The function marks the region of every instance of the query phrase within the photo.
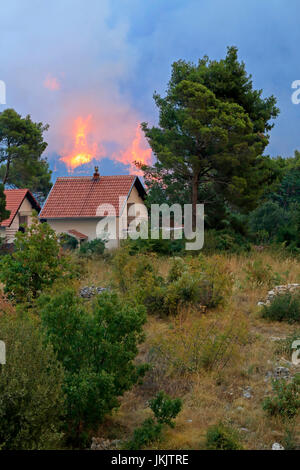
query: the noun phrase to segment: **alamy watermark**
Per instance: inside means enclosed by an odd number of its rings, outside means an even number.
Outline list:
[[[119,205],[117,211],[114,205],[108,204],[102,204],[98,206],[96,214],[101,218],[98,223],[96,229],[97,238],[105,238],[106,241],[123,240],[129,238],[133,240],[140,239],[172,239],[176,240],[184,238],[186,240],[185,247],[187,251],[203,249],[204,241],[204,204],[197,204],[195,208],[195,214],[193,214],[192,204],[174,204],[170,206],[167,204],[152,204],[149,212],[144,204],[134,203],[130,204],[125,197],[119,197]]]
[[[2,80],[0,80],[0,105],[5,105],[6,103],[6,85],[4,81]]]
[[[293,341],[291,348],[294,351],[292,355],[292,363],[295,365],[299,365],[300,363],[300,339]]]
[[[6,364],[6,347],[5,342],[0,340],[0,366],[2,363],[2,365]]]

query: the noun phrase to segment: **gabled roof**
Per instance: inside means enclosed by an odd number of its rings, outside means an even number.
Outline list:
[[[9,227],[13,221],[21,205],[26,197],[28,198],[32,205],[35,210],[40,211],[40,206],[32,194],[28,189],[11,189],[3,191],[6,197],[6,209],[10,211],[10,215],[8,219],[2,221],[0,225],[3,227]]]
[[[144,188],[138,177],[131,175],[120,175],[118,176],[101,176],[96,180],[89,176],[85,177],[59,177],[52,188],[40,214],[40,219],[63,218],[88,218],[97,217],[97,209],[100,204],[111,204],[114,208],[118,217],[119,213],[119,197],[123,196],[127,198],[134,184],[143,199],[146,193]]]

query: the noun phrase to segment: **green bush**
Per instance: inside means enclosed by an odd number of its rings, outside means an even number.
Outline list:
[[[175,425],[174,420],[182,409],[182,403],[180,399],[172,399],[161,390],[154,399],[150,400],[149,405],[154,414],[154,418],[149,418],[145,420],[141,426],[134,431],[133,439],[126,444],[126,448],[130,450],[138,450],[156,440],[160,438],[164,426],[174,427]]]
[[[78,246],[78,240],[74,237],[68,234],[64,233],[60,235],[59,239],[61,246],[65,249],[71,250],[75,250]]]
[[[206,439],[206,450],[241,450],[242,447],[239,441],[239,437],[237,431],[230,427],[220,422],[219,424],[212,426],[207,430]]]
[[[300,322],[300,293],[295,293],[288,292],[283,294],[277,295],[273,300],[270,305],[264,305],[262,309],[262,317],[274,321],[278,321],[280,322],[285,321],[289,323],[293,323]]]
[[[140,427],[135,429],[132,440],[128,442],[125,446],[125,450],[139,450],[145,446],[157,440],[161,437],[162,429],[162,424],[158,423],[152,418],[149,418],[144,421]]]
[[[270,265],[265,265],[261,259],[248,262],[247,266],[244,271],[246,275],[246,283],[252,287],[260,287],[265,285],[270,287],[275,284],[279,284],[281,281],[281,276],[277,273],[275,273]]]
[[[202,250],[204,254],[212,254],[220,252],[242,253],[249,252],[251,248],[251,246],[247,238],[239,233],[237,233],[232,230],[219,230],[211,229],[205,231],[204,244],[203,250]]]
[[[167,425],[173,428],[175,427],[174,420],[181,410],[182,406],[182,403],[180,399],[172,399],[166,394],[161,390],[154,399],[150,400],[149,404],[151,409],[153,412],[156,419],[158,423]]]
[[[62,368],[56,358],[51,345],[45,346],[40,329],[36,323],[31,322],[27,315],[20,316],[10,313],[0,314],[0,339],[6,343],[6,364],[0,366],[0,449],[19,450],[25,450],[52,449],[60,446],[62,437],[61,431],[62,427],[64,397],[62,387],[64,377]]]
[[[104,293],[98,296],[93,304],[91,312],[86,311],[85,305],[78,298],[74,290],[69,288],[60,293],[43,295],[39,298],[38,302],[42,323],[47,339],[51,343],[59,361],[63,365],[65,372],[64,390],[66,395],[67,420],[71,430],[74,430],[74,439],[79,439],[81,430],[95,428],[110,411],[118,406],[118,397],[131,388],[145,371],[145,366],[137,367],[134,363],[138,350],[138,344],[144,339],[143,328],[146,319],[143,307],[133,307],[124,302],[119,300],[115,293]]]
[[[38,219],[34,218],[31,226],[23,233],[17,231],[15,245],[15,250],[11,255],[7,255],[0,259],[0,280],[5,286],[5,292],[11,298],[17,302],[32,302],[44,288],[51,286],[56,279],[69,279],[75,275],[75,266],[71,263],[70,259],[60,253],[61,248],[57,237],[55,233],[47,223],[39,223]]]
[[[104,253],[105,247],[105,241],[99,238],[89,241],[82,242],[80,246],[79,253],[81,256],[85,256],[87,257],[95,255],[101,255]]]
[[[210,316],[202,315],[199,319],[194,320],[192,324],[182,324],[175,318],[174,327],[160,335],[158,333],[152,341],[151,356],[154,362],[161,364],[161,368],[165,370],[167,374],[174,376],[190,374],[200,374],[203,370],[218,372],[233,364],[239,359],[242,348],[247,342],[249,337],[247,327],[241,316],[230,316],[213,321]]]
[[[141,254],[137,256],[131,256],[127,247],[124,247],[117,251],[112,260],[112,282],[114,286],[124,293],[127,293],[138,287],[137,292],[141,291],[140,286],[144,284],[145,279],[152,278],[154,281],[157,277],[157,281],[161,280],[158,275],[153,263],[153,259],[150,255]]]
[[[113,265],[113,282],[127,298],[144,305],[149,313],[164,315],[176,314],[179,308],[190,305],[195,306],[199,305],[213,308],[220,304],[224,303],[230,293],[232,285],[232,276],[218,255],[208,260],[202,256],[185,260],[175,257],[166,279],[158,275],[154,256],[142,254],[138,256],[130,256],[128,249],[122,249],[114,256]]]
[[[162,256],[171,256],[175,254],[179,254],[184,252],[185,246],[185,239],[180,239],[176,240],[172,239],[163,239],[161,232],[159,239],[152,239],[150,233],[148,239],[143,239],[139,238],[136,240],[129,239],[123,244],[129,248],[129,253],[132,255],[140,253],[156,253]]]
[[[172,260],[170,269],[169,270],[167,279],[169,283],[170,282],[177,281],[182,275],[184,271],[186,271],[187,266],[186,265],[183,259],[179,257],[174,257]]]
[[[289,214],[276,202],[268,201],[258,207],[250,214],[249,219],[249,224],[250,230],[254,236],[255,235],[263,232],[268,234],[268,240],[275,238],[281,228],[289,222]]]
[[[272,380],[273,397],[267,397],[263,402],[262,406],[263,410],[267,412],[268,415],[273,416],[280,416],[284,419],[291,419],[299,414],[300,406],[300,374],[297,374],[290,383],[285,380],[286,379]]]

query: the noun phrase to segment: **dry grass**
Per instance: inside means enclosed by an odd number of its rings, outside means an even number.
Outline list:
[[[146,377],[143,384],[136,386],[122,398],[120,409],[111,416],[99,430],[99,435],[115,437],[130,437],[133,431],[150,413],[146,402],[159,390],[164,390],[173,396],[180,396],[183,401],[183,409],[178,417],[175,429],[166,431],[164,438],[158,445],[163,449],[199,449],[204,447],[204,441],[207,428],[221,420],[235,427],[239,431],[243,447],[247,449],[270,449],[273,442],[282,442],[286,425],[279,419],[270,419],[262,409],[262,401],[270,391],[270,382],[265,379],[266,373],[289,358],[281,358],[275,355],[273,337],[284,338],[293,331],[293,326],[281,323],[270,323],[260,318],[257,302],[265,296],[269,288],[267,283],[256,287],[250,286],[246,278],[246,271],[249,261],[261,261],[263,266],[269,265],[282,283],[300,282],[300,262],[292,258],[283,258],[267,252],[258,253],[254,252],[249,256],[222,256],[219,261],[228,266],[234,278],[233,292],[226,306],[206,312],[206,326],[213,322],[219,322],[221,331],[226,321],[233,317],[237,326],[244,322],[247,333],[247,338],[238,349],[236,358],[219,371],[206,371],[202,369],[188,373],[178,373],[155,357],[153,367]],[[139,361],[149,360],[154,344],[160,341],[171,342],[175,329],[183,328],[192,335],[196,324],[203,314],[195,309],[183,310],[177,319],[172,318],[164,319],[150,317],[145,328],[147,339],[140,349]],[[110,266],[107,260],[87,263],[87,274],[82,284],[108,285],[110,277]],[[161,274],[165,276],[171,263],[168,259],[157,259],[158,267]],[[300,447],[300,420],[295,423],[295,433]],[[247,398],[242,394],[247,387],[251,387],[251,398]]]

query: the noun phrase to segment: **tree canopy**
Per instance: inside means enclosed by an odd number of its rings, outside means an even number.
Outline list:
[[[5,109],[0,115],[0,178],[4,185],[9,185],[20,188],[29,188],[41,202],[46,197],[51,187],[51,172],[49,168],[47,160],[42,155],[48,144],[44,141],[43,134],[47,130],[49,126],[33,122],[28,114],[24,119],[14,109]]]
[[[180,194],[189,195],[189,202],[193,203],[194,209],[197,202],[206,202],[206,196],[221,195],[224,200],[236,207],[248,210],[254,207],[262,190],[262,184],[272,179],[273,169],[269,158],[261,156],[269,141],[268,133],[274,125],[271,121],[279,113],[274,96],[262,98],[262,90],[254,90],[251,77],[247,74],[244,63],[238,61],[236,47],[230,47],[225,58],[219,61],[210,61],[206,56],[196,64],[183,61],[174,62],[165,98],[155,93],[154,98],[159,111],[159,126],[149,127],[147,123],[142,123],[142,127],[153,151],[157,158],[157,162],[153,167],[141,166],[145,173],[145,181],[149,188],[153,188],[158,197],[160,188],[165,192],[181,187]]]
[[[10,214],[10,211],[7,211],[6,208],[6,198],[4,192],[4,187],[1,183],[0,185],[0,223],[4,220],[8,218]]]

